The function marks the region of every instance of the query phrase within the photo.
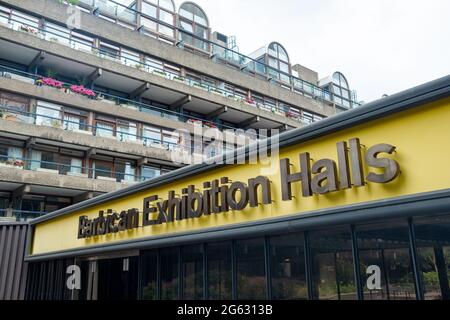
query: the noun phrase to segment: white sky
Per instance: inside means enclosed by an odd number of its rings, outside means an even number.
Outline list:
[[[379,98],[384,94],[391,94],[435,79],[450,74],[450,0],[272,0],[193,0],[205,10],[209,18],[212,29],[228,35],[235,35],[241,53],[248,54],[273,41],[278,41],[287,49],[293,64],[299,63],[318,72],[320,77],[324,77],[336,70],[342,71],[349,81],[351,88],[358,91],[358,99],[368,102]],[[176,0],[177,9],[183,0]]]

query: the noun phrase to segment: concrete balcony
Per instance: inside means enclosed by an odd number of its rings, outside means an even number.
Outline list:
[[[88,192],[94,193],[93,195],[115,191],[123,188],[130,187],[131,183],[120,182],[64,175],[49,172],[26,170],[18,168],[4,166],[0,166],[0,177],[1,175],[0,188],[4,191],[9,191],[13,192],[16,190],[27,189],[27,193],[33,193],[38,194],[42,193],[59,196],[66,196],[75,198],[79,197]]]
[[[5,49],[0,52],[0,58],[26,65],[31,65],[37,56],[42,52],[46,52],[46,57],[39,63],[43,67],[48,67],[63,75],[87,78],[98,70],[102,69],[102,75],[94,81],[97,85],[128,93],[132,96],[135,92],[139,92],[140,97],[163,103],[174,108],[182,106],[186,110],[194,111],[206,116],[215,114],[219,112],[218,118],[228,122],[235,123],[237,127],[245,127],[259,129],[275,129],[286,125],[291,128],[297,128],[303,126],[300,122],[257,107],[192,86],[125,65],[119,62],[107,60],[93,54],[76,50],[62,44],[47,41],[35,35],[17,31],[4,27],[0,27],[0,46]],[[335,114],[333,109],[325,109],[325,106],[316,101],[318,105],[313,108],[313,112],[329,115]],[[225,107],[227,112],[219,113]],[[17,52],[22,52],[18,56]]]
[[[138,160],[143,158],[156,160],[165,163],[171,163],[171,151],[165,149],[149,147],[135,143],[125,143],[112,138],[101,137],[75,132],[65,130],[48,126],[44,126],[15,121],[0,119],[0,135],[6,137],[13,139],[26,141],[31,138],[35,138],[37,143],[47,144],[75,149],[85,151],[92,149],[97,150],[100,154],[120,156],[130,159]]]
[[[239,71],[214,62],[212,60],[192,54],[169,44],[164,43],[160,41],[141,34],[135,30],[129,29],[97,17],[89,13],[81,12],[81,22],[82,30],[94,35],[131,48],[134,48],[147,54],[157,57],[162,57],[166,60],[189,69],[195,70],[201,73],[236,85],[298,107],[328,116],[335,114],[334,108],[326,104],[301,95],[274,85],[265,80],[259,79]],[[59,4],[54,0],[43,0],[39,1],[31,0],[0,0],[0,3],[55,21],[64,25],[69,21],[71,12],[67,12],[67,6]]]

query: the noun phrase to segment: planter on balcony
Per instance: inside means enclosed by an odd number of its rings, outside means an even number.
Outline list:
[[[173,80],[180,83],[185,83],[185,79],[181,77],[176,76],[172,78],[174,79]]]
[[[0,162],[0,167],[4,167],[20,169],[23,170],[24,168],[24,164],[21,160],[20,162],[15,161],[7,161],[5,162]]]
[[[221,91],[216,89],[211,89],[210,92],[217,95],[222,96],[224,96],[224,92]]]
[[[154,70],[153,69],[152,74],[158,76],[165,78],[167,77],[167,75],[164,71]]]
[[[196,83],[195,84],[194,82],[193,87],[198,88],[205,91],[208,91],[208,87],[204,85]]]

